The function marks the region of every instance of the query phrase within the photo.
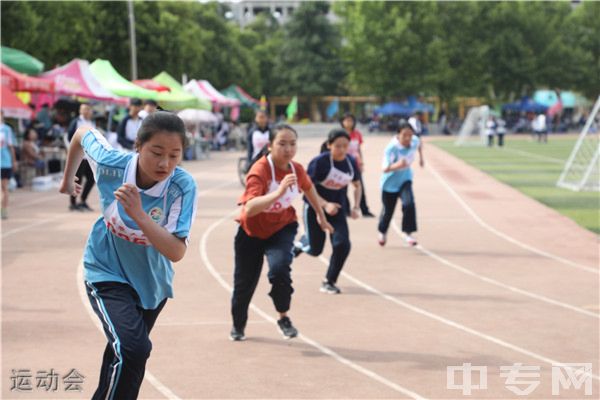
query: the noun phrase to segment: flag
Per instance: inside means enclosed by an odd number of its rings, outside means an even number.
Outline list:
[[[339,100],[340,99],[336,98],[328,105],[326,112],[327,118],[330,119],[339,112]]]
[[[260,110],[262,111],[266,111],[267,107],[267,103],[266,96],[264,95],[262,95],[260,99]]]
[[[286,109],[286,113],[287,117],[288,120],[292,120],[296,114],[298,110],[297,96],[294,96],[289,104]]]

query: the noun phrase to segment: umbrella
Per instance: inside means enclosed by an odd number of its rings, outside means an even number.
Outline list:
[[[211,112],[205,110],[195,109],[186,109],[179,112],[178,115],[180,118],[186,122],[196,124],[208,124],[217,123],[218,119],[216,115]]]
[[[40,61],[32,56],[20,50],[19,50],[3,46],[1,48],[1,61],[16,71],[32,75],[36,75],[42,72],[44,68],[44,64]]]

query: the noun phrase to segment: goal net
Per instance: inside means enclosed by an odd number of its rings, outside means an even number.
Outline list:
[[[600,105],[600,96],[599,96],[573,149],[557,182],[557,186],[576,191],[600,191],[600,123],[600,117],[599,113]]]
[[[474,107],[469,110],[465,119],[461,127],[455,142],[455,146],[468,145],[485,145],[487,140],[485,134],[485,127],[490,111],[488,105],[483,105],[485,106]]]

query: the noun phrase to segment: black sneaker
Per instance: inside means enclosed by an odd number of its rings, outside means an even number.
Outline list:
[[[362,216],[366,218],[375,218],[375,215],[369,211],[367,211],[362,213]]]
[[[77,207],[82,211],[93,211],[93,209],[85,202],[81,202],[83,203],[79,203]]]
[[[69,210],[72,211],[84,211],[78,206],[80,205],[72,204],[69,206]]]
[[[324,281],[321,286],[320,291],[324,293],[333,294],[340,294],[341,290],[334,284],[327,281]]]
[[[244,330],[242,329],[238,329],[234,327],[233,327],[230,333],[230,340],[233,341],[243,341],[246,339],[244,334]]]
[[[278,325],[285,339],[292,339],[298,335],[298,333],[297,329],[293,326],[289,317],[284,317],[277,321]]]
[[[299,255],[303,253],[302,244],[301,242],[296,242],[295,241],[294,246],[292,251],[294,255],[294,257],[298,257]]]

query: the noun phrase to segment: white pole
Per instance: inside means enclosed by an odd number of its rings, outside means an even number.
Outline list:
[[[131,44],[130,48],[131,54],[131,79],[133,80],[137,79],[137,57],[136,46],[135,23],[133,0],[128,0],[129,29],[130,44]]]

